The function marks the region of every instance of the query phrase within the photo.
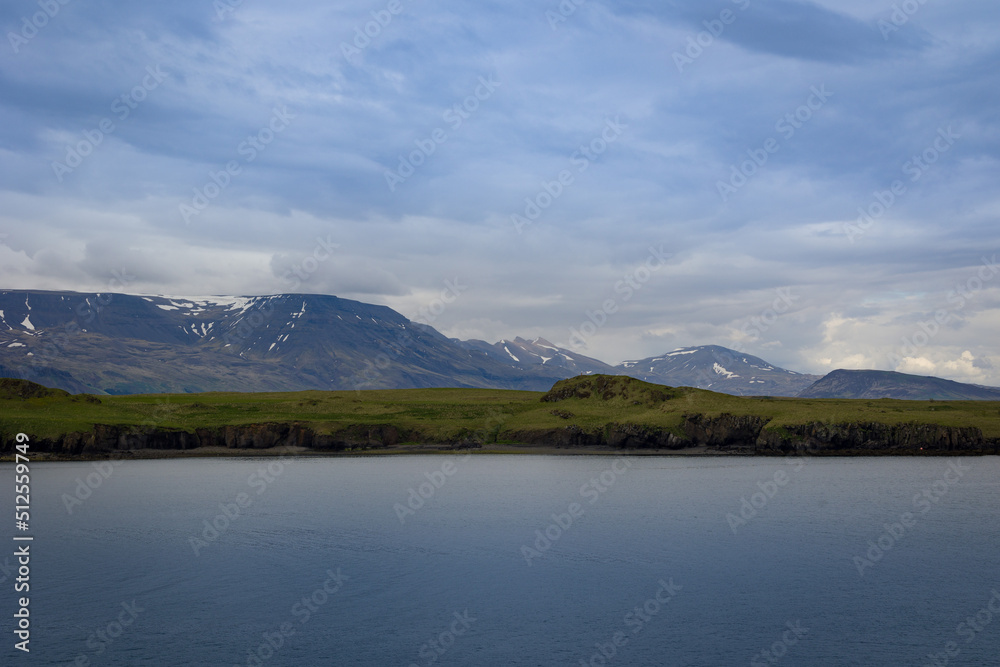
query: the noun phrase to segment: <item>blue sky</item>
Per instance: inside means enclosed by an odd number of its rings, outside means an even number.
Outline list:
[[[998,153],[1000,149],[1000,6],[990,0],[903,2],[756,0],[427,3],[410,0],[263,3],[253,0],[182,0],[170,3],[15,1],[0,6],[0,175],[0,283],[3,287],[200,295],[314,292],[384,304],[460,338],[544,337],[612,363],[700,343],[733,346],[795,370],[821,374],[838,367],[894,369],[1000,386],[1000,305]]]

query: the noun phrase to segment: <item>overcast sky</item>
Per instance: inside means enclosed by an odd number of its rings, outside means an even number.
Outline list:
[[[793,370],[823,374],[835,368],[893,369],[1000,386],[1000,266],[991,266],[1000,248],[1000,7],[995,0],[864,1],[726,0],[443,1],[193,0],[151,3],[13,0],[0,4],[0,287],[188,295],[311,292],[387,305],[457,338],[542,337],[611,363],[655,355],[684,345],[718,344],[741,349]]]

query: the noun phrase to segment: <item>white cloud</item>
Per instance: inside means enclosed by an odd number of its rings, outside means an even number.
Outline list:
[[[1000,385],[1000,373],[986,364],[999,355],[1000,291],[992,279],[957,308],[948,293],[978,272],[982,256],[1000,250],[1000,205],[996,69],[1000,7],[923,8],[905,28],[885,41],[871,25],[880,12],[861,2],[786,3],[745,15],[682,74],[672,65],[672,54],[714,12],[697,3],[586,4],[554,33],[534,2],[406,8],[352,65],[338,50],[370,16],[370,3],[297,1],[281,8],[246,4],[219,22],[210,4],[189,1],[61,13],[22,57],[0,61],[5,122],[0,134],[0,286],[105,290],[110,270],[128,268],[144,292],[268,293],[290,289],[283,276],[312,253],[318,236],[340,244],[337,257],[320,263],[298,290],[334,293],[417,313],[445,280],[459,277],[472,287],[434,322],[444,331],[492,339],[522,335],[567,342],[570,330],[614,293],[614,283],[644,258],[647,246],[663,244],[676,257],[591,338],[586,354],[613,361],[659,354],[678,345],[735,344],[790,369],[818,373],[838,367],[905,367]],[[51,163],[110,111],[110,100],[133,87],[151,63],[171,74],[62,184],[53,176]],[[231,159],[243,170],[191,225],[184,225],[177,208]],[[516,234],[509,218],[566,168],[574,179],[523,234]],[[388,190],[383,174],[440,126],[448,135],[396,192]],[[716,184],[771,136],[781,145],[728,201],[721,201]],[[907,187],[864,236],[850,244],[842,229],[896,179]],[[275,104],[287,104],[295,121],[249,162],[238,152],[241,141],[262,129]],[[962,137],[915,181],[902,168],[949,125]],[[442,114],[472,93],[480,76],[494,76],[502,85],[456,128]],[[617,115],[629,127],[581,172],[572,156]],[[778,132],[775,121],[795,111],[818,84],[834,95],[788,138]],[[800,300],[765,329],[747,325],[763,316],[778,287],[791,287]],[[953,316],[925,345],[901,349],[940,308]]]

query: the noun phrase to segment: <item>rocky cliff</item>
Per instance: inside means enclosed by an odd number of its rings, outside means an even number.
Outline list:
[[[517,440],[531,444],[564,447],[608,447],[618,449],[654,449],[681,450],[691,448],[705,448],[720,454],[755,455],[776,455],[799,454],[841,456],[920,455],[967,455],[1000,454],[1000,439],[985,438],[979,428],[910,423],[892,425],[879,423],[807,424],[771,429],[766,428],[767,420],[759,417],[724,414],[713,417],[696,414],[685,416],[681,436],[672,430],[633,424],[609,424],[601,431],[589,432],[574,426],[543,431],[522,431],[514,434]]]
[[[1000,454],[1000,439],[985,438],[979,428],[914,423],[888,424],[871,422],[834,424],[812,423],[769,430],[766,418],[725,414],[712,417],[696,414],[685,415],[680,434],[671,429],[628,423],[609,423],[601,429],[587,430],[573,423],[561,428],[513,430],[499,434],[501,443],[567,448],[634,450],[681,450],[697,448],[720,454],[749,455],[776,455],[799,454],[844,456],[873,455],[967,455]],[[265,423],[184,431],[96,424],[91,431],[70,433],[55,439],[32,439],[32,449],[62,457],[90,457],[145,450],[192,450],[197,448],[268,449],[280,446],[301,447],[319,452],[387,449],[404,442],[422,442],[446,448],[475,448],[495,444],[495,440],[484,433],[463,432],[445,440],[429,438],[419,432],[402,430],[391,424],[347,426],[332,433],[319,433],[309,425],[294,423]]]
[[[321,452],[388,449],[498,447],[513,445],[590,450],[671,450],[679,452],[748,455],[905,455],[1000,454],[997,421],[1000,404],[979,402],[915,405],[908,415],[893,402],[857,403],[737,398],[694,389],[663,387],[623,376],[591,375],[559,381],[547,394],[491,394],[457,389],[451,397],[438,393],[361,394],[311,393],[307,401],[294,393],[286,398],[205,394],[202,400],[129,401],[111,397],[73,395],[17,380],[0,381],[0,429],[5,453],[13,451],[13,433],[24,430],[31,436],[32,451],[65,458],[114,456],[153,450],[224,452],[228,450],[262,450],[290,447]],[[51,419],[38,420],[40,414],[77,414],[57,437],[36,437],[27,424],[34,423],[55,434]],[[253,423],[231,423],[231,417],[263,406],[269,410]],[[117,415],[145,414],[148,420],[114,424]],[[290,416],[314,410],[314,420]],[[945,424],[934,423],[940,410],[945,410]],[[157,409],[170,421],[153,422]]]
[[[32,438],[32,450],[68,457],[89,456],[144,450],[192,450],[197,448],[268,449],[280,446],[297,447],[330,452],[394,446],[400,442],[400,431],[393,425],[360,425],[347,427],[330,434],[319,434],[310,426],[294,423],[263,423],[257,424],[198,429],[193,432],[178,430],[107,425],[95,425],[91,431],[69,433],[57,438]]]

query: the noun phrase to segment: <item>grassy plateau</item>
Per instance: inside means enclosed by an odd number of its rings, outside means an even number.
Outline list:
[[[683,435],[684,422],[694,414],[708,419],[724,415],[755,417],[765,421],[764,430],[780,432],[788,427],[806,424],[918,424],[979,428],[985,438],[1000,439],[1000,402],[948,401],[813,399],[732,396],[699,389],[663,387],[620,376],[583,376],[559,382],[549,393],[482,389],[413,389],[357,391],[312,391],[277,393],[216,393],[104,396],[73,395],[20,381],[0,380],[0,433],[6,448],[19,431],[36,438],[57,439],[71,433],[89,432],[97,425],[182,432],[264,424],[301,424],[320,434],[335,434],[349,428],[392,427],[400,434],[399,444],[446,443],[471,439],[494,446],[525,442],[523,434],[571,429],[594,434],[613,424],[624,424]]]

